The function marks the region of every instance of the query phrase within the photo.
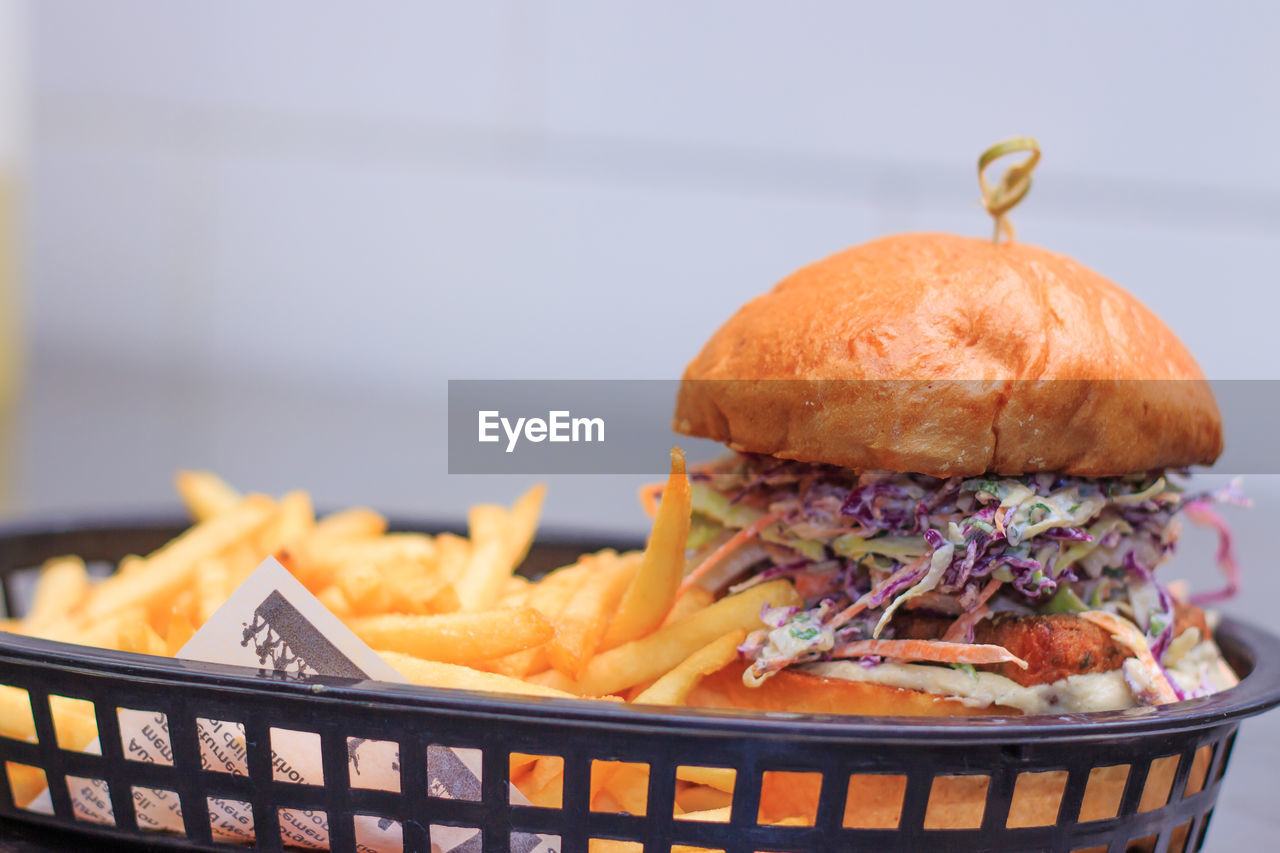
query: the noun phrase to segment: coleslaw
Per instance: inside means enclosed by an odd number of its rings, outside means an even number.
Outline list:
[[[906,609],[944,615],[953,620],[941,646],[973,644],[975,624],[995,614],[1113,612],[1136,624],[1157,662],[1174,642],[1175,598],[1153,573],[1175,550],[1184,516],[1218,531],[1218,561],[1227,579],[1223,589],[1192,601],[1220,600],[1239,588],[1229,528],[1212,508],[1219,504],[1248,504],[1236,483],[1214,492],[1188,492],[1186,471],[1168,470],[1119,477],[1089,478],[1047,473],[943,479],[913,473],[853,470],[742,453],[691,473],[693,515],[687,583],[732,593],[778,577],[790,578],[805,601],[802,608],[766,608],[761,617],[767,626],[749,636],[740,650],[751,663],[744,678],[756,684],[786,666],[856,657],[864,666],[875,666],[894,645],[867,641],[895,640],[895,616]],[[965,668],[966,660],[934,650],[935,662]],[[1175,686],[1183,699],[1191,693]]]

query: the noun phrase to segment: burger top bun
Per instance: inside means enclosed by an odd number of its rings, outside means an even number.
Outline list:
[[[1210,389],[1193,357],[1174,334],[1132,295],[1070,258],[1018,242],[1001,244],[946,234],[908,234],[888,237],[843,251],[792,274],[768,293],[749,302],[722,326],[685,370],[674,419],[678,432],[718,440],[737,450],[864,470],[883,469],[946,476],[1054,471],[1083,476],[1114,476],[1164,467],[1211,463],[1222,452],[1221,419]]]

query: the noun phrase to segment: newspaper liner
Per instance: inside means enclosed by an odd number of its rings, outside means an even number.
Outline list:
[[[360,640],[272,557],[267,558],[175,656],[181,659],[245,666],[299,680],[318,675],[406,683],[406,679]],[[427,756],[429,793],[432,797],[480,801],[481,751],[431,745]],[[273,729],[271,738],[273,779],[303,784],[323,784],[319,734]],[[120,708],[117,716],[126,759],[172,766],[172,751],[166,715],[151,711]],[[400,792],[399,745],[393,741],[348,739],[350,786]],[[202,767],[241,776],[248,774],[243,724],[197,717]],[[181,805],[175,792],[134,786],[132,796],[139,828],[184,833]],[[251,803],[232,799],[209,798],[211,834],[215,841],[253,843],[255,836]],[[328,849],[328,824],[324,811],[281,809],[279,821],[283,843],[307,849]],[[103,780],[66,776],[70,797],[77,820],[111,825],[115,822],[107,785]],[[366,815],[355,815],[355,849],[364,853],[392,853],[403,849],[402,827],[394,820]],[[433,853],[481,853],[481,830],[432,824],[429,830]],[[559,837],[526,833],[511,834],[512,853],[558,853]],[[53,814],[52,802],[47,788],[28,808]],[[527,806],[530,801],[511,785],[510,802]],[[84,751],[102,754],[97,739]],[[349,780],[327,780],[331,784],[346,784]]]

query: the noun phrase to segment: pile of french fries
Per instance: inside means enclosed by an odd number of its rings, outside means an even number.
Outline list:
[[[413,684],[541,697],[582,698],[660,705],[682,705],[703,677],[734,663],[746,633],[760,627],[761,606],[800,604],[788,581],[766,583],[718,600],[697,585],[681,591],[690,518],[690,493],[683,454],[677,449],[646,549],[642,552],[600,551],[533,581],[515,573],[533,541],[544,493],[539,485],[508,506],[484,504],[469,509],[469,536],[388,532],[386,518],[369,509],[353,508],[316,519],[309,495],[297,490],[277,499],[257,494],[242,495],[210,472],[180,472],[175,485],[195,524],[151,555],[125,557],[109,578],[92,580],[80,558],[68,555],[45,563],[27,614],[0,627],[30,636],[152,655],[174,655],[266,556],[275,555],[321,602]],[[677,808],[690,819],[727,821],[734,771],[690,768],[678,777]],[[592,809],[643,813],[647,779],[642,766],[620,764],[592,774]],[[535,805],[560,806],[563,764],[555,757],[513,756],[511,780]],[[35,733],[25,692],[3,687],[0,691],[0,735],[34,741]],[[51,705],[60,732],[69,732],[65,748],[82,749],[97,736],[92,713],[68,702]],[[770,818],[782,823],[791,819],[784,808]]]

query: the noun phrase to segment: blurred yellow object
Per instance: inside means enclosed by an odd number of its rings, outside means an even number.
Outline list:
[[[0,0],[0,514],[11,508],[17,458],[15,405],[22,371],[21,324],[19,318],[19,286],[18,229],[24,157],[26,98],[28,90],[26,46],[28,29],[25,19],[25,4],[8,0]]]
[[[17,254],[16,190],[10,175],[0,175],[0,405],[7,407],[16,395],[20,374],[19,351],[20,330],[17,315],[16,295],[17,283]]]
[[[16,296],[17,282],[15,188],[12,175],[0,172],[0,512],[4,512],[10,504],[14,471],[15,448],[14,410],[21,369],[20,360],[20,332],[17,314]]]

